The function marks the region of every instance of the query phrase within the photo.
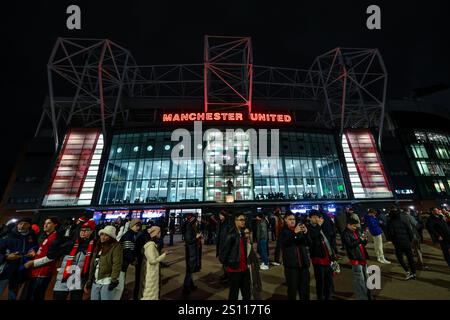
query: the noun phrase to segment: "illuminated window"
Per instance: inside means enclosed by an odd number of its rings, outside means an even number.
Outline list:
[[[355,198],[385,198],[392,197],[392,193],[389,186],[385,173],[383,165],[379,157],[376,145],[372,135],[369,130],[362,130],[352,131],[348,130],[342,137],[342,144],[345,158],[349,172],[350,180]]]
[[[176,165],[172,163],[170,149],[170,132],[144,132],[142,133],[133,133],[117,134],[113,136],[111,150],[117,150],[120,144],[121,153],[110,152],[106,168],[100,199],[100,204],[130,204],[188,201],[203,201],[203,167],[201,163],[198,167],[191,161],[185,161],[185,164]]]
[[[414,158],[428,158],[428,155],[424,145],[411,145],[412,153],[413,151]]]
[[[90,205],[92,198],[103,148],[103,136],[98,129],[77,129],[71,128],[66,136],[53,173],[52,181],[43,201],[43,206]]]
[[[436,154],[439,159],[446,159],[446,160],[450,159],[450,153],[447,147],[445,146],[435,146],[435,150]]]

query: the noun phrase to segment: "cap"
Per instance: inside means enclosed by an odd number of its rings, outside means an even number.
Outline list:
[[[95,223],[93,219],[91,219],[86,222],[82,224],[81,228],[83,229],[84,228],[90,228],[93,232],[95,229]]]

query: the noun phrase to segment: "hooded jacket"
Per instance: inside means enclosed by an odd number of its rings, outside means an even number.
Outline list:
[[[23,264],[32,259],[23,256],[31,250],[37,251],[38,247],[37,238],[36,234],[30,229],[26,235],[23,235],[17,231],[15,227],[7,236],[6,238],[0,240],[0,265],[6,263],[0,275],[0,280],[10,279],[10,284],[20,284],[26,280],[26,271]],[[19,252],[22,256],[22,258],[14,261],[7,261],[6,256],[11,253],[14,253]]]
[[[120,242],[114,240],[110,245],[110,249],[106,252],[102,252],[99,261],[98,260],[99,265],[98,280],[105,279],[103,278],[111,277],[111,281],[114,282],[118,281],[121,270],[122,265],[123,255],[122,247]],[[98,243],[92,256],[89,271],[89,275],[86,285],[89,289],[95,280],[96,262],[99,251],[99,246]]]

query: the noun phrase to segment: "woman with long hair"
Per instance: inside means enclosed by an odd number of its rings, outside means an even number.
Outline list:
[[[117,287],[119,283],[119,276],[121,271],[123,255],[122,245],[116,239],[116,228],[113,226],[107,226],[99,232],[100,239],[94,251],[93,258],[91,262],[88,280],[85,286],[85,292],[88,293],[88,290],[91,289],[91,300],[114,300],[117,295]]]

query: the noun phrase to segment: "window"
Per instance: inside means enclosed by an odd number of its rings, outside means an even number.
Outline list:
[[[280,188],[285,190],[286,198],[291,199],[332,199],[347,198],[341,168],[333,135],[327,134],[316,134],[296,132],[284,132],[281,137],[287,147],[283,151],[284,161],[284,167],[286,174],[286,179],[280,180],[280,184],[285,181],[285,188]]]
[[[53,175],[52,181],[47,191],[42,206],[90,205],[98,172],[103,146],[103,136],[98,129],[79,129],[71,128],[66,136],[62,148],[57,160]]]
[[[205,151],[209,160],[205,165],[205,201],[216,201],[221,202],[225,200],[225,196],[228,192],[228,181],[230,180],[234,186],[232,192],[235,200],[254,200],[253,191],[252,166],[249,161],[250,139],[249,133],[236,131],[231,139],[226,141],[227,137],[226,133],[221,133],[212,131],[207,133],[206,141],[207,143]],[[231,154],[234,155],[234,161],[227,161],[231,159]]]
[[[435,151],[438,158],[441,159],[447,160],[450,159],[450,150],[445,146],[435,146]]]
[[[142,203],[190,201],[202,201],[203,173],[203,165],[190,160],[180,164],[173,164],[170,157],[171,155],[170,132],[144,132],[146,133],[118,134],[113,137],[111,148],[105,174],[100,200],[100,204],[117,204]]]
[[[420,175],[425,176],[444,176],[444,172],[440,166],[436,163],[428,161],[417,161],[416,163],[419,170]]]
[[[392,193],[385,175],[383,166],[379,157],[375,142],[372,135],[369,130],[362,130],[352,131],[348,130],[342,137],[342,144],[345,158],[349,173],[350,180],[355,198],[385,198],[392,197]]]
[[[428,155],[424,145],[411,145],[411,147],[414,158],[428,158]]]

